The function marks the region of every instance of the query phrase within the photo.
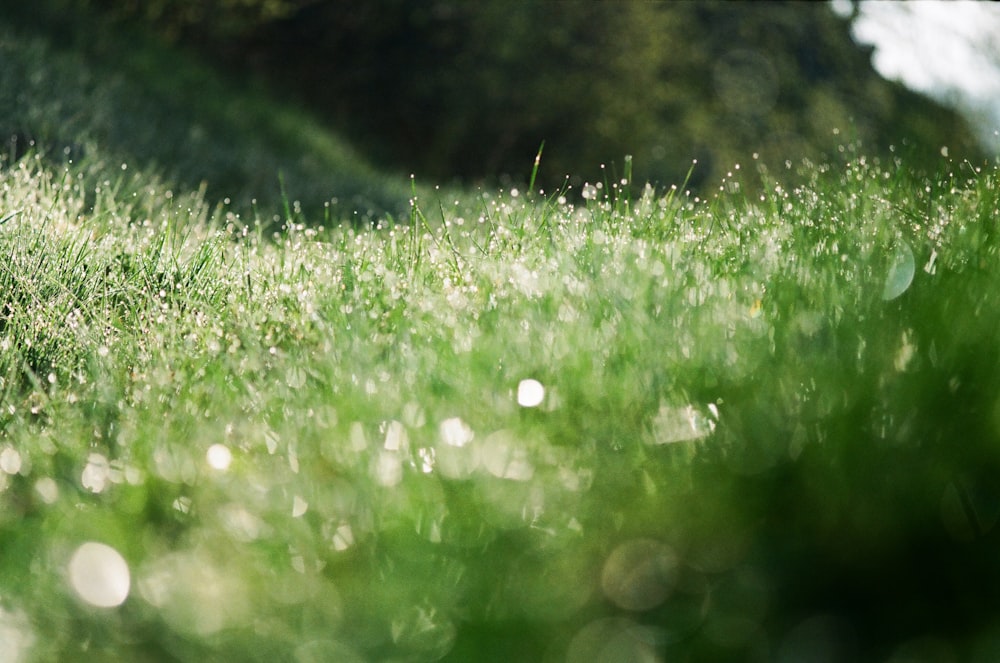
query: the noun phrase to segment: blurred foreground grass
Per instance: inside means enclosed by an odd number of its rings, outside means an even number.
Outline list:
[[[676,190],[633,198],[617,186],[585,185],[582,204],[510,191],[455,201],[416,194],[409,219],[387,228],[315,227],[290,208],[282,226],[205,202],[201,194],[174,194],[136,167],[94,178],[87,158],[67,168],[30,156],[0,169],[0,331],[0,638],[11,661],[802,661],[993,661],[999,654],[1000,380],[997,170],[956,166],[933,181],[912,181],[903,162],[878,163],[847,145],[840,163],[801,166],[808,185],[747,199],[734,179],[711,201],[696,201]]]

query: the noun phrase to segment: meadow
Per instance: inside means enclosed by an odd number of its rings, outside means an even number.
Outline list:
[[[54,168],[35,155],[4,165],[0,188],[3,312],[0,351],[3,504],[0,526],[1,630],[10,660],[650,660],[801,660],[825,651],[834,660],[900,660],[924,649],[978,661],[995,656],[998,426],[997,171],[958,164],[935,181],[913,182],[902,161],[880,165],[848,146],[836,165],[800,165],[810,184],[749,197],[739,190],[739,170],[707,201],[678,189],[630,195],[625,179],[547,195],[515,190],[412,200],[411,216],[386,227],[316,226],[287,206],[280,224],[209,206],[199,193],[170,194],[153,178],[121,168],[92,190],[86,163]]]
[[[629,159],[598,181],[539,192],[530,163],[524,186],[457,190],[378,173],[304,115],[219,81],[179,56],[129,41],[131,72],[112,69],[120,52],[88,53],[0,24],[0,121],[21,120],[0,166],[0,661],[568,661],[572,663],[635,661],[995,661],[1000,654],[1000,488],[1000,269],[998,168],[942,157],[936,173],[911,168],[904,147],[887,159],[848,139],[826,162],[741,163],[708,195],[632,182]],[[164,106],[168,88],[142,87],[153,72],[175,67],[187,96]]]

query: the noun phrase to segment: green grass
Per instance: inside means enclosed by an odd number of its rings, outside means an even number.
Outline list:
[[[1000,468],[1000,271],[998,170],[944,162],[936,179],[916,179],[904,159],[881,163],[851,144],[830,164],[798,164],[800,187],[787,191],[760,166],[766,193],[748,197],[738,171],[707,200],[608,181],[547,195],[522,191],[452,192],[376,173],[314,120],[137,36],[48,16],[45,30],[22,17],[0,26],[0,130],[23,141],[0,157],[0,602],[0,659],[18,661],[801,661],[997,660],[999,640]]]
[[[174,191],[204,188],[209,203],[225,202],[241,211],[278,209],[285,198],[294,201],[314,219],[368,223],[388,215],[406,215],[410,190],[403,176],[380,173],[338,136],[289,100],[275,100],[255,81],[236,79],[212,69],[192,54],[165,45],[150,35],[124,25],[111,25],[58,3],[9,3],[0,10],[0,152],[7,154],[41,153],[54,165],[69,159],[88,161],[91,170],[112,173],[124,164],[169,181]]]
[[[0,631],[10,661],[799,660],[832,650],[841,660],[896,660],[940,650],[960,660],[990,660],[997,655],[1000,381],[997,171],[956,165],[935,181],[912,182],[904,164],[868,161],[851,147],[839,163],[801,166],[809,185],[746,199],[734,180],[708,202],[675,190],[629,198],[616,187],[593,188],[581,204],[509,191],[455,199],[414,190],[410,217],[384,228],[318,227],[290,206],[281,226],[207,202],[201,193],[167,195],[168,185],[134,167],[102,182],[88,159],[65,167],[31,155],[0,170],[0,330]],[[88,602],[70,559],[87,540],[107,544],[125,559],[132,583],[122,606],[96,607],[121,577],[105,553],[84,570],[109,569]],[[546,391],[537,408],[518,404],[524,380],[538,380]]]

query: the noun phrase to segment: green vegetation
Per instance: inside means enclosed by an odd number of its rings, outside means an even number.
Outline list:
[[[703,194],[737,163],[748,163],[755,152],[772,169],[788,160],[827,161],[843,142],[861,141],[872,156],[889,157],[889,146],[909,150],[909,169],[933,174],[940,147],[948,146],[954,159],[981,160],[974,135],[954,112],[881,77],[872,69],[870,52],[852,41],[850,19],[836,15],[828,2],[649,2],[642,0],[567,2],[488,0],[383,0],[365,3],[312,0],[163,0],[148,2],[110,0],[38,0],[32,4],[97,8],[105,18],[127,25],[136,22],[235,71],[255,73],[285,95],[302,100],[378,162],[431,181],[495,182],[499,175],[519,179],[543,139],[548,149],[540,183],[548,189],[559,187],[565,177],[601,180],[600,163],[621,174],[623,154],[634,154],[636,180],[669,186],[682,180],[692,158],[700,162],[689,184]],[[754,171],[745,175],[745,186],[758,186]]]
[[[418,198],[408,221],[390,229],[310,228],[294,214],[271,236],[253,219],[209,207],[198,194],[168,197],[162,186],[131,169],[93,191],[83,164],[56,170],[34,156],[4,167],[0,189],[3,309],[0,564],[0,626],[17,660],[581,660],[759,660],[770,652],[796,660],[835,641],[847,660],[882,660],[896,648],[940,647],[966,661],[994,658],[994,619],[1000,383],[997,345],[997,171],[960,168],[934,181],[913,182],[901,162],[873,163],[849,146],[841,162],[802,168],[810,184],[788,192],[777,185],[757,199],[732,192],[702,203],[675,191],[636,198],[588,186],[584,205],[511,193],[484,194],[473,207]]]
[[[341,139],[322,128],[313,117],[289,104],[274,103],[250,82],[230,79],[181,50],[168,48],[140,31],[107,24],[67,9],[44,14],[45,3],[9,3],[0,9],[0,129],[4,152],[17,156],[36,150],[55,163],[69,159],[105,162],[103,168],[114,170],[123,164],[155,174],[183,189],[195,190],[204,185],[210,204],[228,201],[239,210],[279,210],[284,197],[298,202],[313,219],[354,217],[363,222],[407,213],[410,191],[405,179],[376,171]]]
[[[520,188],[451,192],[381,175],[313,121],[127,30],[119,43],[94,22],[93,44],[51,15],[39,31],[23,16],[0,25],[0,131],[17,139],[0,159],[0,591],[0,659],[7,661],[571,661],[995,661],[1000,654],[1000,490],[1000,311],[999,168],[893,152],[872,157],[860,143],[844,140],[824,160],[792,160],[778,169],[750,160],[705,194],[633,185],[632,165],[555,194]],[[248,11],[286,11],[289,2],[243,2]],[[528,179],[539,183],[551,145]],[[176,82],[160,79],[172,61]]]

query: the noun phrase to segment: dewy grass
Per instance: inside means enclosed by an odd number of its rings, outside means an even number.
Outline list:
[[[885,660],[934,647],[962,661],[997,656],[995,630],[1000,398],[996,169],[959,169],[935,182],[911,182],[902,163],[878,164],[849,151],[842,163],[803,167],[812,181],[791,192],[774,185],[758,199],[743,198],[733,183],[712,202],[693,201],[681,191],[622,199],[613,184],[589,188],[579,205],[569,191],[536,200],[511,190],[460,201],[414,199],[408,226],[314,228],[297,216],[277,230],[192,196],[167,196],[163,186],[131,169],[93,191],[83,163],[60,172],[32,158],[0,170],[2,337],[0,341],[0,633],[10,660],[480,660],[798,660],[836,649],[843,660]]]
[[[237,85],[189,55],[166,47],[152,36],[120,26],[113,27],[68,6],[58,9],[40,4],[29,9],[9,4],[0,8],[0,135],[4,144],[0,152],[17,156],[37,150],[55,163],[65,159],[105,159],[159,173],[188,190],[207,185],[206,196],[211,205],[227,199],[235,209],[249,210],[256,206],[277,210],[285,190],[315,216],[325,210],[337,220],[347,216],[362,224],[386,213],[398,214],[406,210],[406,182],[379,172],[313,117],[291,106],[273,101],[247,83]],[[286,181],[279,186],[278,172],[284,173]]]

